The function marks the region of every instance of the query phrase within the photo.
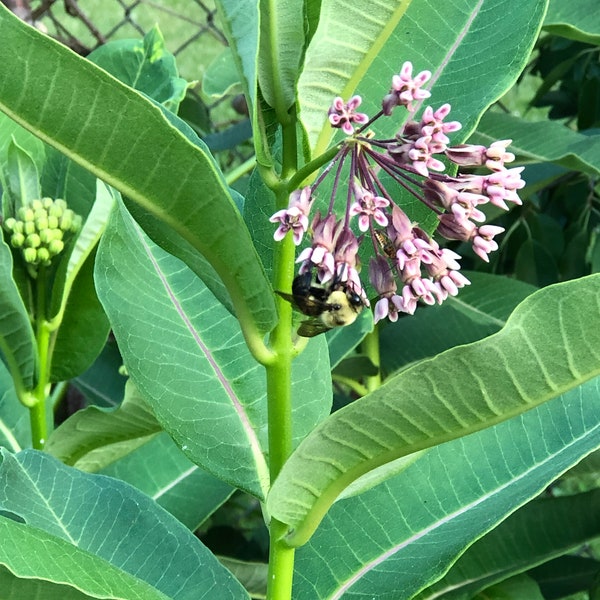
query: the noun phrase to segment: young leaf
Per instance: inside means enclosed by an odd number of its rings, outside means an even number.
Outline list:
[[[0,481],[0,509],[15,518],[1,517],[2,541],[0,552],[0,562],[19,576],[43,578],[59,583],[68,583],[86,591],[108,594],[114,597],[148,599],[213,597],[237,599],[248,599],[247,595],[241,586],[191,532],[149,498],[129,485],[105,476],[86,474],[64,465],[42,452],[25,451],[13,456],[1,448]]]
[[[262,95],[268,105],[274,109],[280,122],[285,122],[289,117],[286,112],[296,102],[296,85],[299,73],[301,60],[304,52],[304,31],[305,25],[304,0],[286,0],[275,2],[271,0],[260,0],[260,43],[258,59],[258,81]]]
[[[34,199],[41,199],[41,194],[38,171],[34,161],[27,151],[20,147],[13,137],[7,149],[7,161],[3,168],[3,176],[4,186],[2,198],[2,207],[4,218],[11,216],[15,217],[18,209],[24,204]]]
[[[403,472],[365,493],[335,503],[308,544],[297,551],[295,582],[295,598],[387,598],[395,600],[410,600],[421,590],[439,580],[472,542],[492,529],[512,512],[545,489],[556,477],[598,446],[600,430],[598,419],[600,378],[595,379],[530,411],[496,426],[436,447],[424,453]],[[556,530],[549,537],[564,535]],[[587,515],[581,514],[581,527]]]
[[[240,215],[212,158],[202,147],[193,144],[174,127],[160,109],[137,92],[121,84],[100,69],[19,21],[8,9],[0,5],[0,35],[3,41],[0,51],[0,62],[10,66],[0,77],[0,108],[20,123],[141,205],[172,227],[209,260],[227,287],[248,338],[259,345],[264,333],[271,329],[276,319],[274,303],[269,284]]]
[[[37,350],[35,338],[27,310],[20,295],[12,275],[13,259],[11,251],[0,234],[0,312],[2,316],[0,320],[0,349],[15,381],[15,387],[18,393],[32,389],[35,383],[37,367]]]
[[[400,457],[485,428],[522,413],[576,386],[600,373],[600,318],[598,310],[600,275],[556,285],[536,292],[519,305],[500,332],[473,344],[454,348],[430,360],[424,361],[388,380],[381,388],[336,412],[307,437],[286,463],[269,494],[268,507],[271,515],[290,526],[290,543],[296,545],[305,542],[342,489],[358,477],[372,469]]]

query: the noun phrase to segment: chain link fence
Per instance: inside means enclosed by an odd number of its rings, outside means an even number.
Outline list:
[[[207,67],[228,45],[216,18],[216,8],[210,0],[0,0],[20,18],[84,56],[103,44],[112,40],[143,37],[154,25],[158,25],[164,37],[166,48],[177,57],[177,63],[182,77],[189,81],[198,82],[188,90],[187,113],[201,114],[202,127],[195,127],[201,137],[213,139],[220,133],[245,121],[246,115],[236,109],[239,99],[225,98],[216,100],[203,96],[200,83]],[[240,148],[232,146],[225,148],[216,147],[223,168],[230,168],[247,159],[251,153],[249,146]]]

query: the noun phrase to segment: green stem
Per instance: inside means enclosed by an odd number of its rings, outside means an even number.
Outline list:
[[[365,385],[368,392],[372,392],[380,387],[382,383],[380,365],[380,354],[379,333],[379,329],[376,325],[372,332],[366,335],[361,345],[363,353],[366,355],[377,368],[377,374],[372,376],[367,376],[365,379]]]
[[[296,172],[289,182],[289,189],[293,190],[299,188],[305,179],[306,179],[311,175],[333,159],[340,150],[342,144],[337,144],[330,148],[325,152],[309,162]]]
[[[290,304],[282,299],[277,298],[279,321],[271,336],[271,347],[276,357],[274,361],[266,367],[267,379],[269,456],[270,474],[271,482],[276,478],[292,450],[291,376],[291,364],[295,351],[292,344],[292,309]],[[285,525],[272,519],[270,526],[270,553],[267,594],[268,600],[290,600],[291,590],[294,552],[280,541],[285,533]],[[274,288],[284,290],[290,289],[293,273],[295,249],[290,235],[276,247],[274,271]]]
[[[46,319],[46,268],[40,265],[36,281],[36,309],[35,313],[36,327],[36,336],[39,366],[38,380],[32,394],[35,401],[30,408],[30,419],[32,438],[32,445],[34,449],[42,450],[46,442],[48,433],[47,426],[46,401],[49,383],[51,356],[52,328]]]
[[[291,399],[292,361],[298,352],[292,342],[292,307],[289,303],[278,296],[276,300],[279,317],[278,323],[270,336],[271,348],[276,358],[272,363],[266,366],[267,378],[269,457],[270,478],[273,483],[292,451],[292,406]],[[270,536],[270,552],[267,591],[267,600],[291,600],[294,557],[294,550],[282,541],[287,529],[285,524],[272,519],[269,526]],[[273,284],[275,290],[290,290],[294,274],[295,247],[291,236],[287,235],[275,248],[274,255]],[[282,170],[281,179],[284,181],[295,172],[297,166],[295,118],[295,113],[289,123],[282,123]],[[288,202],[288,190],[282,186],[275,189],[278,207],[285,207]]]

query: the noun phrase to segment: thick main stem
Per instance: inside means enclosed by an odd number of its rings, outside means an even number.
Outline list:
[[[278,323],[271,336],[271,348],[276,358],[267,368],[268,429],[269,439],[269,462],[271,483],[275,480],[292,451],[292,392],[291,385],[294,350],[292,342],[292,307],[288,302],[277,296]],[[270,539],[270,549],[267,591],[267,600],[291,600],[294,557],[294,550],[286,545],[283,540],[286,530],[286,525],[274,519],[269,523]],[[275,290],[290,291],[294,273],[295,247],[289,234],[281,243],[277,244],[274,253],[273,285]],[[282,172],[282,181],[287,179],[295,172],[297,165],[295,123],[294,117],[289,124],[282,124],[283,157]],[[276,190],[278,209],[286,207],[288,199],[288,192],[283,186]]]

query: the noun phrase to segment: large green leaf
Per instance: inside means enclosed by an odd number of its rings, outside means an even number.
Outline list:
[[[339,493],[353,480],[374,468],[403,456],[479,430],[515,416],[565,392],[600,373],[600,314],[598,306],[600,275],[556,285],[536,292],[519,305],[500,332],[473,344],[454,348],[432,359],[423,361],[390,379],[379,389],[335,413],[306,438],[284,466],[269,495],[268,506],[272,515],[290,526],[290,544],[300,544],[307,540]]]
[[[181,522],[194,531],[217,509],[230,497],[235,489],[194,465],[180,450],[166,433],[161,433],[126,456],[106,467],[101,473],[123,480],[139,489],[176,517]]]
[[[442,577],[469,545],[530,499],[536,496],[555,478],[600,444],[600,426],[598,418],[600,403],[600,379],[596,378],[552,401],[498,425],[429,450],[399,475],[361,495],[339,501],[334,504],[309,543],[297,551],[294,597],[322,599],[344,598],[350,599],[407,600]],[[569,534],[553,530],[553,525],[547,533],[548,542]],[[586,515],[582,513],[576,526],[581,534]],[[524,543],[522,528],[514,544]]]
[[[207,258],[227,286],[245,331],[256,343],[275,323],[274,301],[269,285],[246,228],[213,159],[203,146],[193,144],[172,125],[160,109],[137,92],[120,83],[100,69],[22,23],[4,7],[0,5],[0,62],[6,66],[0,76],[0,109],[23,125],[141,205],[174,229]]]
[[[0,546],[0,562],[21,577],[47,579],[56,583],[65,583],[101,597],[101,592],[115,598],[162,598],[192,599],[200,597],[249,598],[240,584],[222,567],[211,553],[180,523],[145,495],[126,484],[105,476],[86,474],[64,465],[47,455],[37,451],[25,451],[14,456],[3,450],[0,468],[0,509],[20,522],[5,517],[0,520],[3,542]]]
[[[600,44],[600,14],[595,0],[579,0],[573,3],[567,3],[562,0],[551,0],[544,23],[544,29],[552,34],[596,45]]]
[[[27,310],[20,295],[12,274],[13,260],[12,253],[0,234],[0,312],[2,316],[0,320],[0,350],[15,380],[15,386],[20,394],[25,390],[30,390],[34,387],[37,365],[37,351],[35,338]]]
[[[266,495],[269,479],[266,459],[267,439],[267,410],[263,369],[250,355],[243,341],[237,320],[221,305],[201,281],[180,261],[153,244],[129,216],[124,207],[120,206],[101,240],[96,266],[96,279],[99,295],[109,317],[129,374],[147,400],[161,425],[175,440],[190,459],[214,475],[261,498]],[[303,353],[294,372],[293,396],[294,439],[296,444],[329,413],[331,390],[326,343],[322,340]]]
[[[600,535],[600,489],[570,497],[548,498],[533,501],[521,508],[495,529],[479,540],[461,557],[444,578],[417,596],[415,600],[432,600],[439,597],[448,600],[469,600],[478,592],[493,584],[548,560],[572,551]]]
[[[355,0],[350,3],[337,0],[323,0],[319,25],[306,53],[304,70],[299,81],[298,89],[301,118],[316,154],[323,152],[333,134],[327,120],[327,110],[334,96],[347,98],[354,93],[362,94],[364,100],[361,110],[373,116],[381,107],[381,100],[390,88],[392,74],[397,73],[405,60],[411,61],[416,71],[428,69],[434,73],[428,86],[433,86],[431,104],[438,106],[445,102],[452,103],[452,117],[461,121],[466,134],[474,127],[481,113],[510,87],[524,66],[534,43],[546,8],[546,0],[528,0],[511,6],[511,19],[506,19],[506,6],[493,0],[465,0],[449,3],[427,0],[366,3]],[[375,124],[378,134],[384,126],[389,138],[398,130],[397,117]]]

